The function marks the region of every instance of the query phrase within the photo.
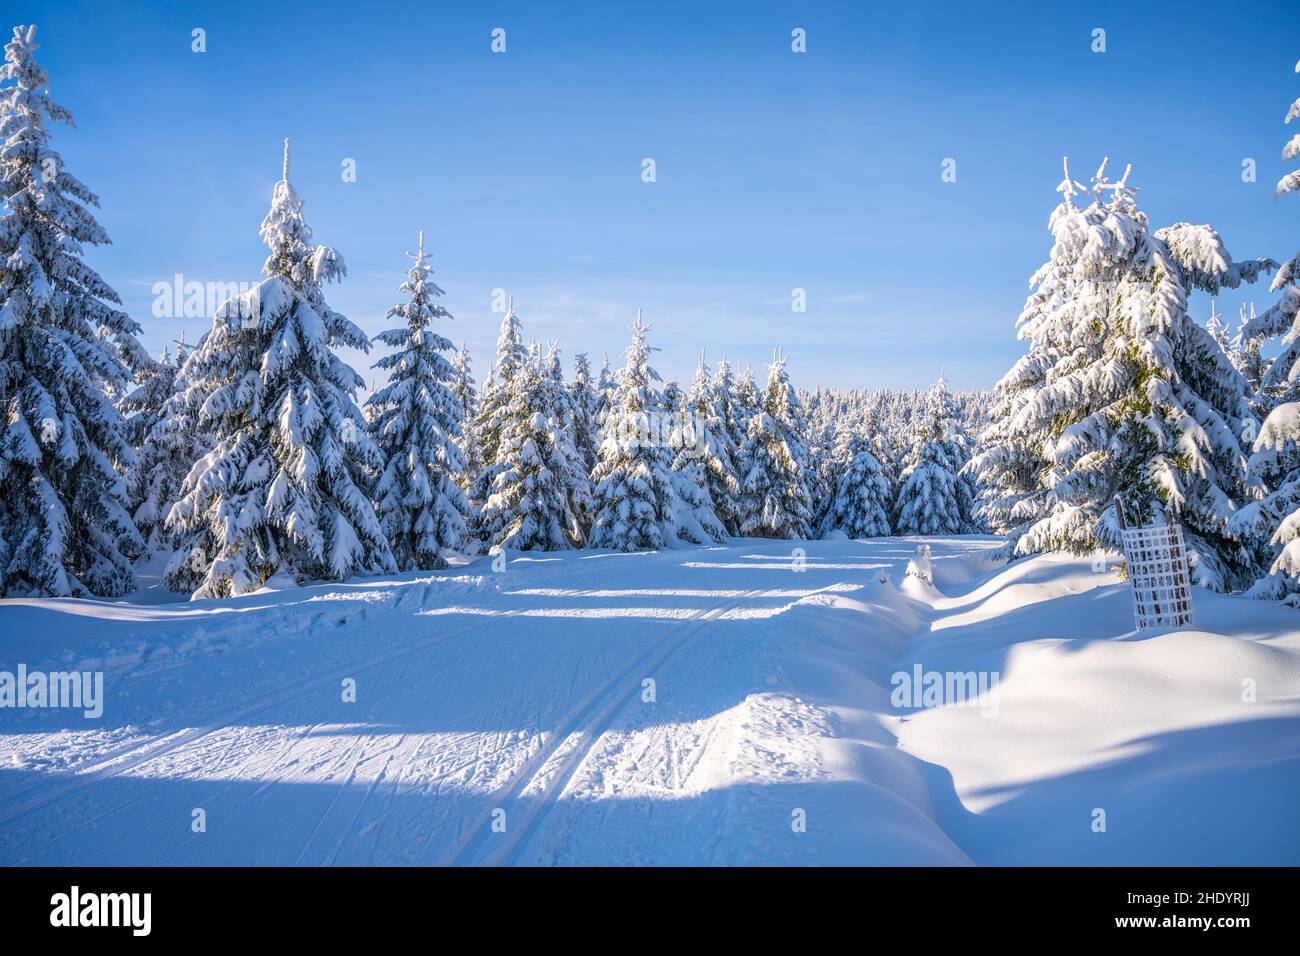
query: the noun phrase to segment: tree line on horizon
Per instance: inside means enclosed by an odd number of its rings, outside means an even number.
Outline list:
[[[1050,223],[1054,243],[1017,324],[1028,351],[990,393],[953,394],[942,379],[926,391],[796,390],[778,351],[760,388],[751,370],[701,361],[687,387],[660,379],[639,309],[620,368],[595,371],[580,352],[566,381],[558,345],[528,342],[511,299],[487,380],[478,388],[468,355],[441,332],[448,319],[421,234],[374,365],[387,379],[358,406],[362,377],[336,354],[342,346],[369,352],[372,340],[328,303],[324,287],[346,274],[339,252],[314,242],[289,175],[289,150],[260,234],[268,249],[260,282],[221,305],[199,342],[154,359],[111,286],[84,262],[84,248],[109,241],[92,214],[98,199],[62,166],[46,124],[72,117],[49,98],[47,76],[34,59],[35,27],[17,27],[0,68],[0,399],[6,418],[0,449],[0,594],[115,595],[132,590],[139,561],[167,554],[166,585],[199,598],[238,595],[276,581],[339,580],[354,575],[444,568],[451,556],[489,550],[646,549],[715,543],[737,536],[789,539],[992,532],[1006,536],[1008,557],[1058,549],[1079,553],[1119,547],[1116,502],[1139,520],[1178,520],[1185,528],[1198,584],[1280,599],[1300,594],[1300,402],[1299,258],[1234,261],[1213,228],[1182,223],[1152,230],[1125,175],[1113,182],[1103,166],[1086,186],[1065,175]],[[1188,314],[1189,293],[1239,287],[1272,273],[1280,301],[1230,335],[1216,314],[1203,326]],[[1300,190],[1299,170],[1281,181],[1278,194]],[[1283,351],[1270,361],[1260,345],[1280,336]],[[1284,149],[1284,160],[1300,155],[1299,135]]]

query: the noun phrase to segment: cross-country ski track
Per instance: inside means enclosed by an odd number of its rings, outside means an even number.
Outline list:
[[[515,554],[499,574],[486,557],[444,572],[261,592],[229,601],[188,602],[147,590],[125,601],[15,600],[0,602],[0,668],[103,671],[106,709],[98,720],[59,710],[0,711],[0,862],[8,864],[354,865],[741,864],[946,864],[1054,862],[1298,862],[1300,833],[1289,804],[1300,768],[1300,640],[1295,610],[1197,590],[1196,628],[1135,634],[1125,584],[1084,560],[1051,554],[1004,565],[990,560],[995,538],[933,538],[935,585],[903,575],[920,539],[802,542],[736,540],[720,547],[635,554]],[[996,708],[899,705],[890,699],[896,674],[923,670],[998,674]],[[1108,832],[1094,832],[1091,813],[1106,808]],[[1239,690],[1247,677],[1258,691],[1248,704]]]

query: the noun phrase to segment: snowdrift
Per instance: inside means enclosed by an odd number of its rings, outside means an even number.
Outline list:
[[[106,704],[99,720],[55,708],[0,709],[0,864],[293,864],[506,865],[593,864],[1244,864],[1300,862],[1300,824],[1292,806],[1300,774],[1300,621],[1293,609],[1196,590],[1196,628],[1135,634],[1125,585],[1081,560],[1049,555],[992,567],[993,538],[931,538],[933,585],[903,573],[920,539],[732,542],[726,546],[655,553],[514,554],[501,574],[484,558],[437,575],[403,575],[248,595],[232,601],[165,602],[149,591],[125,601],[31,600],[0,602],[0,668],[103,672]],[[978,700],[908,698],[916,674],[950,690],[968,675],[991,682]]]

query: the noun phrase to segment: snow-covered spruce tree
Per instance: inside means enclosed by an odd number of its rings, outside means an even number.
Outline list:
[[[892,533],[888,515],[893,503],[890,486],[879,462],[872,452],[870,439],[864,435],[842,431],[837,456],[847,458],[847,465],[840,470],[830,505],[819,531],[824,536],[834,530],[842,531],[852,539],[886,536]]]
[[[1266,537],[1272,550],[1272,560],[1265,575],[1256,581],[1249,593],[1260,598],[1285,598],[1287,602],[1300,607],[1300,397],[1300,252],[1279,268],[1271,289],[1282,294],[1277,302],[1263,314],[1253,318],[1243,328],[1241,338],[1247,343],[1282,334],[1282,350],[1262,377],[1261,391],[1270,397],[1271,408],[1256,440],[1249,464],[1251,474],[1264,483],[1268,493],[1262,502],[1248,504],[1233,519],[1233,530],[1249,541]],[[1291,193],[1300,194],[1300,167],[1285,174],[1278,182],[1275,197]],[[1281,154],[1284,162],[1300,158],[1300,132],[1286,143]],[[1300,97],[1290,106],[1284,122],[1300,119]]]
[[[614,376],[611,372],[609,358],[607,353],[602,353],[602,365],[596,385],[596,402],[593,414],[594,420],[598,428],[603,428],[604,424],[616,385]]]
[[[554,551],[582,545],[580,521],[570,504],[570,491],[565,484],[571,463],[562,447],[567,438],[557,418],[552,378],[546,365],[535,352],[511,370],[510,391],[502,403],[508,414],[501,417],[497,459],[490,471],[491,481],[483,508],[481,525],[489,548]]]
[[[1257,421],[1262,422],[1272,405],[1261,391],[1262,380],[1267,371],[1269,362],[1262,352],[1260,339],[1243,340],[1241,332],[1255,316],[1253,306],[1241,305],[1241,316],[1238,332],[1234,335],[1219,313],[1212,299],[1211,314],[1206,322],[1206,331],[1244,380],[1245,394]]]
[[[572,435],[573,443],[579,454],[588,477],[596,464],[599,445],[599,428],[596,418],[599,398],[586,353],[577,353],[574,360],[575,372],[573,381],[569,386],[569,399],[572,416]]]
[[[686,394],[675,379],[668,379],[660,393],[660,406],[656,428],[670,451],[670,459],[674,459],[689,444],[693,453],[697,438],[693,422],[688,420],[686,409]]]
[[[1029,342],[1029,349],[995,385],[992,420],[980,437],[980,447],[967,466],[981,488],[979,514],[991,530],[1007,537],[1006,555],[1029,553],[1020,540],[1033,527],[1041,535],[1046,529],[1040,524],[1052,511],[1051,489],[1062,474],[1052,466],[1049,447],[1063,425],[1051,408],[1037,405],[1038,396],[1052,377],[1098,357],[1102,329],[1090,316],[1092,286],[1077,277],[1081,252],[1086,241],[1087,221],[1075,204],[1076,186],[1066,168],[1065,178],[1057,188],[1063,198],[1048,220],[1055,240],[1048,259],[1030,278],[1031,291],[1016,324],[1018,338]],[[1058,539],[1088,541],[1093,518],[1058,507],[1059,515],[1078,519],[1077,525],[1055,529]]]
[[[882,468],[882,474],[890,489],[889,501],[893,502],[897,496],[897,488],[901,467],[898,457],[890,441],[887,431],[880,423],[878,414],[873,414],[866,425],[870,450]]]
[[[164,414],[164,408],[176,390],[179,371],[190,351],[182,336],[177,342],[176,359],[166,347],[158,359],[148,356],[135,373],[133,387],[127,390],[117,405],[121,413],[126,436],[132,447],[137,453],[142,449],[153,426]]]
[[[1106,180],[1104,163],[1088,189],[1067,177],[1060,188],[1064,199],[1050,221],[1056,242],[1050,262],[1035,275],[1036,289],[1022,317],[1021,335],[1030,340],[1030,352],[1008,376],[1019,395],[999,409],[997,440],[1013,454],[1025,454],[1048,494],[1025,509],[1038,514],[1016,543],[1017,554],[1059,549],[1080,553],[1120,546],[1113,500],[1120,495],[1131,518],[1149,520],[1158,502],[1184,525],[1198,583],[1220,589],[1241,586],[1255,560],[1256,546],[1231,539],[1226,526],[1238,503],[1251,498],[1238,437],[1251,419],[1242,380],[1205,329],[1187,316],[1187,295],[1193,287],[1212,293],[1254,279],[1272,264],[1267,261],[1233,263],[1213,229],[1181,223],[1152,234],[1125,178],[1116,184]],[[1087,192],[1089,204],[1076,207],[1073,197]],[[1008,481],[1003,490],[1026,490]]]
[[[563,463],[561,479],[570,510],[578,519],[578,532],[576,536],[580,547],[585,540],[590,524],[591,491],[590,472],[583,455],[575,442],[575,420],[577,416],[573,399],[564,380],[558,344],[553,342],[549,347],[545,361],[546,381],[545,405],[548,416],[555,424],[554,443]]]
[[[1248,307],[1243,303],[1240,309],[1240,318],[1238,328],[1230,343],[1229,359],[1246,382],[1246,394],[1250,399],[1257,418],[1262,421],[1274,404],[1263,390],[1263,383],[1271,366],[1271,359],[1263,354],[1262,341],[1259,337],[1247,338],[1244,332],[1257,317],[1253,303]]]
[[[49,98],[47,72],[35,62],[35,26],[15,27],[0,70],[0,407],[4,414],[0,461],[0,595],[120,595],[135,587],[131,563],[145,545],[129,514],[125,483],[119,470],[129,468],[135,460],[110,396],[125,391],[131,372],[121,357],[141,352],[134,338],[140,327],[114,305],[121,302],[114,290],[82,260],[84,246],[108,244],[108,236],[91,214],[99,199],[66,169],[59,154],[51,148],[46,121],[72,123],[72,115]]]
[[[978,533],[984,529],[978,516],[978,485],[973,472],[966,467],[971,457],[973,444],[965,428],[965,420],[941,372],[940,378],[931,393],[940,406],[940,415],[944,425],[941,437],[950,459],[958,465],[958,480],[956,488],[961,519],[969,533]]]
[[[696,544],[721,542],[727,532],[719,519],[713,502],[708,492],[704,457],[707,452],[707,436],[705,430],[686,407],[686,395],[673,380],[664,387],[662,399],[663,405],[659,423],[659,438],[667,441],[670,452],[674,491],[677,499],[676,530],[677,537]]]
[[[860,422],[861,408],[857,403],[857,393],[837,394],[820,386],[813,390],[799,390],[807,421],[808,481],[812,505],[811,529],[818,533],[825,527],[834,502],[836,486],[849,463],[848,439],[851,435],[865,432]]]
[[[1206,330],[1210,337],[1226,356],[1231,349],[1229,330],[1221,315],[1217,312],[1216,301],[1211,299],[1211,313],[1206,322]]]
[[[140,376],[139,385],[120,402],[121,410],[128,415],[125,422],[128,437],[136,451],[136,460],[125,477],[134,522],[145,540],[148,553],[161,553],[172,550],[174,543],[164,524],[169,507],[178,497],[185,476],[192,464],[206,448],[203,435],[198,433],[176,394],[180,369],[188,355],[183,340],[178,345],[176,362],[166,350],[149,371]]]
[[[191,590],[195,598],[231,596],[257,589],[274,575],[288,575],[300,581],[396,570],[393,556],[367,493],[370,479],[385,464],[352,397],[364,380],[332,351],[345,345],[368,353],[370,344],[363,331],[327,304],[321,284],[346,274],[341,257],[330,247],[313,246],[299,196],[289,182],[289,153],[286,139],[283,178],[276,184],[272,206],[259,231],[270,252],[263,266],[264,281],[217,309],[210,329],[185,365],[183,403],[194,413],[198,428],[211,433],[211,448],[187,473],[181,497],[168,514],[167,525],[182,541],[166,572],[173,590]]]
[[[839,442],[840,435],[824,409],[820,408],[819,413],[808,417],[806,446],[807,450],[806,480],[811,502],[811,514],[810,527],[815,533],[824,526],[832,510],[839,477],[848,465],[848,449]]]
[[[928,409],[916,432],[913,448],[901,477],[895,509],[894,531],[901,535],[964,534],[976,531],[970,516],[973,506],[972,486],[962,472],[965,462],[962,453],[962,442],[955,425],[955,410],[942,375],[930,391]]]
[[[763,400],[758,391],[752,367],[747,364],[736,383],[733,404],[736,426],[741,436],[741,445],[749,432],[749,427],[753,417],[762,410]]]
[[[1267,540],[1272,549],[1273,559],[1266,572],[1247,592],[1250,596],[1267,599],[1282,599],[1300,608],[1300,401],[1279,404],[1268,416],[1255,443],[1249,465],[1251,472],[1270,489],[1262,501],[1253,501],[1245,505],[1233,516],[1231,528],[1241,539],[1248,541]]]
[[[1220,591],[1238,590],[1249,586],[1269,557],[1266,537],[1233,531],[1231,523],[1237,511],[1263,494],[1263,481],[1250,475],[1245,456],[1258,430],[1252,394],[1243,376],[1207,331],[1185,315],[1185,329],[1174,340],[1171,400],[1166,415],[1186,415],[1173,432],[1182,445],[1172,458],[1177,468],[1182,494],[1171,494],[1161,499],[1183,524],[1195,562],[1194,576],[1198,584]],[[1249,271],[1255,264],[1245,263],[1232,266]],[[1189,272],[1184,263],[1179,263],[1186,283]],[[1180,252],[1171,245],[1171,253],[1176,259]]]
[[[447,567],[447,555],[463,549],[471,506],[455,479],[466,471],[467,462],[458,442],[461,436],[463,408],[454,391],[456,371],[444,353],[454,350],[453,343],[436,330],[435,323],[452,317],[436,300],[445,293],[434,282],[424,249],[423,231],[406,280],[397,289],[408,298],[388,311],[388,317],[405,324],[379,333],[374,340],[395,350],[372,366],[388,373],[388,383],[370,396],[368,430],[385,463],[373,491],[377,514],[400,570],[435,570]]]
[[[1193,558],[1195,582],[1216,590],[1235,590],[1250,584],[1266,554],[1265,541],[1232,532],[1229,525],[1236,509],[1259,497],[1260,485],[1246,472],[1242,438],[1254,436],[1257,426],[1246,382],[1209,333],[1187,315],[1187,300],[1193,289],[1213,294],[1254,281],[1278,265],[1270,259],[1233,261],[1217,232],[1208,226],[1180,223],[1151,233],[1149,248],[1139,249],[1120,295],[1131,304],[1136,298],[1146,317],[1137,330],[1157,337],[1150,347],[1151,365],[1159,369],[1163,350],[1158,338],[1162,331],[1171,347],[1163,383],[1150,383],[1151,402],[1166,430],[1159,440],[1173,470],[1163,477],[1158,465],[1152,473],[1170,480],[1167,485],[1156,484],[1155,498],[1181,522]],[[1146,222],[1123,183],[1114,193],[1113,205]],[[1136,286],[1137,296],[1125,293],[1124,286]],[[1162,252],[1169,268],[1160,263]]]
[[[706,487],[705,466],[703,460],[687,448],[674,455],[671,471],[676,502],[675,533],[678,539],[697,544],[719,543],[727,536],[726,530],[718,518]]]
[[[153,424],[162,416],[164,407],[174,390],[178,367],[171,357],[170,351],[165,348],[159,359],[152,359],[136,373],[134,386],[127,391],[117,403],[117,408],[123,419],[122,423],[124,434],[131,447],[138,455]],[[132,477],[128,472],[126,484],[131,485]],[[144,529],[140,528],[142,535],[148,535]]]
[[[724,357],[720,363],[713,382],[715,401],[734,450],[733,458],[738,486],[743,479],[741,455],[747,438],[750,423],[758,410],[758,398],[753,379],[752,368],[747,367],[737,379],[728,360]],[[738,493],[736,497],[735,516],[735,533],[739,534],[746,517],[747,500]]]
[[[1043,451],[1044,445],[1029,440],[1015,429],[1015,412],[1027,396],[1014,390],[1027,364],[1024,359],[997,384],[998,403],[994,407],[994,420],[980,436],[979,448],[966,465],[967,472],[974,477],[979,490],[976,513],[980,521],[993,532],[1007,538],[1001,557],[1009,558],[1016,553],[1018,542],[1025,532],[1047,514],[1049,490],[1043,482],[1051,469]]]
[[[1266,339],[1281,336],[1283,348],[1262,380],[1262,389],[1282,402],[1294,401],[1300,391],[1300,251],[1279,268],[1273,280],[1271,291],[1280,293],[1278,301],[1264,312],[1251,320],[1243,329],[1243,340]],[[1275,199],[1287,194],[1300,194],[1300,167],[1285,173],[1276,185]],[[1283,146],[1282,162],[1300,159],[1300,131]],[[1300,97],[1291,104],[1284,120],[1285,125],[1300,119]],[[1296,72],[1300,74],[1300,62],[1296,63]]]
[[[737,384],[730,364],[724,356],[719,363],[711,381],[711,393],[713,405],[719,418],[728,451],[734,464],[739,450],[743,443],[748,430],[747,410],[741,408],[737,396]]]
[[[739,499],[740,488],[735,465],[737,445],[719,403],[718,376],[712,379],[702,351],[697,369],[685,398],[684,410],[688,431],[684,447],[694,448],[701,468],[704,485],[715,514],[726,535],[738,535],[740,522]],[[722,390],[730,402],[730,370],[723,359],[718,373],[722,378]]]
[[[483,467],[482,451],[477,438],[478,397],[472,372],[471,358],[467,347],[462,346],[453,359],[453,378],[452,391],[461,409],[461,435],[457,442],[465,462],[465,468],[454,476],[458,486],[468,495]]]
[[[685,394],[675,379],[669,379],[664,385],[661,394],[662,409],[667,415],[665,420],[672,445],[675,450],[683,439],[681,432],[682,426],[681,414],[685,405]]]
[[[675,490],[671,452],[659,434],[663,400],[655,383],[661,379],[649,363],[650,348],[645,341],[648,330],[639,311],[631,328],[633,340],[625,352],[626,364],[616,375],[616,386],[611,394],[597,466],[593,473],[592,523],[588,546],[626,551],[658,549],[676,544],[679,503]]]
[[[500,328],[495,366],[483,389],[477,419],[477,436],[485,463],[489,466],[496,461],[501,430],[510,412],[508,406],[515,374],[527,360],[527,352],[522,335],[522,325],[513,307],[513,296],[509,296],[506,314]],[[474,498],[482,500],[477,493]]]
[[[803,440],[805,425],[802,408],[787,375],[785,358],[778,352],[770,365],[767,383],[758,410],[750,420],[745,440],[739,454],[741,532],[744,536],[795,539],[810,537],[811,503],[805,475],[807,453]]]

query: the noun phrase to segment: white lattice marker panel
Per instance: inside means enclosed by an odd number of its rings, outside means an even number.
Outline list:
[[[1192,624],[1192,606],[1187,556],[1180,527],[1171,524],[1124,529],[1122,533],[1133,597],[1136,626],[1140,630],[1161,626],[1186,626]]]

